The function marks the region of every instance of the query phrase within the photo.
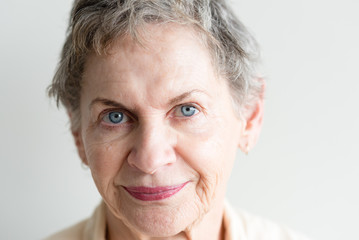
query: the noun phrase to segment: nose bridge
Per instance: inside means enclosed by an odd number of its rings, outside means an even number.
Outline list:
[[[170,130],[165,124],[160,121],[153,121],[143,121],[137,130],[135,139],[135,143],[129,155],[128,160],[130,166],[134,167],[145,173],[152,174],[162,167],[175,162],[176,158],[176,155],[173,148],[174,146],[174,141],[173,135]]]

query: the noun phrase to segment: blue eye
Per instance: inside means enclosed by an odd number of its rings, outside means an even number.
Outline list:
[[[123,112],[115,111],[114,112],[110,112],[106,114],[103,118],[103,121],[107,122],[105,123],[115,124],[119,124],[127,121],[128,119],[128,118]]]
[[[196,107],[188,105],[183,105],[185,106],[181,106],[181,112],[183,116],[188,117],[195,115],[197,112],[198,114],[198,109],[197,111]]]

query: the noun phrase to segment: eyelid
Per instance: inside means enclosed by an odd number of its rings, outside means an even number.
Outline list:
[[[98,123],[101,123],[105,121],[103,120],[105,116],[112,112],[120,112],[128,119],[127,121],[122,123],[123,124],[128,122],[129,121],[133,121],[134,117],[128,111],[124,109],[114,108],[109,108],[111,109],[106,109],[101,112],[98,117]],[[118,124],[105,122],[105,124],[110,125],[120,125],[121,123]]]
[[[185,103],[175,106],[173,110],[175,117],[178,117],[189,118],[193,117],[197,115],[201,112],[202,112],[202,108],[197,104],[193,103]],[[194,115],[190,116],[184,116],[181,111],[181,109],[183,106],[187,106],[194,107],[197,111]],[[180,112],[180,114],[176,114],[176,112]]]

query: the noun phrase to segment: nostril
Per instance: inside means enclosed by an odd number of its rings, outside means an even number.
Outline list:
[[[161,146],[142,146],[141,148],[132,150],[128,156],[128,164],[132,167],[147,174],[153,174],[160,169],[164,167],[167,167],[173,164],[176,160],[176,155],[171,147],[167,145],[161,144]]]
[[[130,166],[143,172],[149,174],[154,174],[157,170],[170,165],[176,161],[176,157],[175,150],[173,146],[173,132],[172,132],[162,124],[156,123],[155,125],[154,121],[148,121],[140,126],[134,137],[133,141],[133,145],[128,157],[128,162]]]

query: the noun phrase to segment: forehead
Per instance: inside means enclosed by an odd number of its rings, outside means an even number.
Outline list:
[[[152,58],[152,60],[165,61],[171,60],[180,63],[181,60],[193,60],[201,58],[202,62],[204,60],[211,62],[210,53],[204,40],[201,34],[192,27],[172,23],[170,24],[147,24],[134,35],[126,35],[123,37],[116,40],[111,46],[108,57],[117,57],[120,55],[128,57],[129,56],[134,57],[138,56],[142,59],[147,58]]]
[[[145,31],[140,32],[139,41],[134,40],[132,36],[125,36],[115,41],[109,50],[107,55],[98,55],[94,54],[90,55],[85,66],[83,89],[91,92],[96,91],[97,94],[129,94],[141,92],[144,97],[152,98],[161,96],[155,88],[157,86],[159,90],[176,95],[181,94],[181,91],[190,91],[194,88],[202,90],[206,90],[208,85],[218,81],[212,63],[209,51],[194,29],[189,27],[172,24],[165,25],[147,25]]]
[[[174,58],[180,60],[186,57],[191,59],[200,58],[210,60],[210,53],[208,50],[206,42],[200,32],[192,27],[173,23],[167,24],[147,24],[144,26],[133,35],[128,34],[120,37],[113,42],[105,54],[97,55],[94,51],[89,55],[86,61],[85,70],[87,65],[99,60],[108,62],[109,63],[121,57],[136,56],[140,55],[142,57],[157,57],[157,59]]]

